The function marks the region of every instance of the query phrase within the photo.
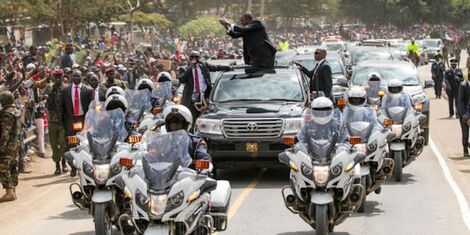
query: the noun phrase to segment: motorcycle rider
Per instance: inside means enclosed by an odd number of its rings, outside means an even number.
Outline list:
[[[188,134],[191,142],[189,146],[189,152],[192,158],[196,160],[207,160],[211,161],[211,157],[207,151],[207,146],[204,140],[201,138],[189,133],[188,131],[191,127],[193,118],[191,113],[189,109],[182,105],[173,105],[175,106],[168,107],[163,110],[163,117],[165,121],[165,126],[167,131],[169,132],[181,130],[185,130]]]
[[[464,80],[463,78],[463,74],[460,68],[457,68],[458,60],[454,58],[452,58],[451,60],[450,58],[450,63],[451,67],[446,70],[445,73],[445,80],[444,80],[446,87],[446,92],[448,96],[449,114],[449,118],[452,118],[454,114],[456,114],[457,119],[460,114],[459,114],[457,109],[457,113],[454,113],[454,104],[456,109],[458,106],[458,94],[460,83]]]
[[[441,61],[442,57],[440,54],[435,55],[435,60],[432,64],[431,68],[432,76],[433,81],[434,79],[435,86],[434,86],[436,98],[439,99],[441,98],[442,88],[442,84],[444,77],[445,66],[443,62]]]
[[[363,120],[369,120],[373,122],[375,129],[379,130],[383,129],[383,128],[382,124],[378,121],[377,116],[375,110],[367,106],[367,94],[365,90],[361,87],[357,86],[351,88],[348,92],[347,97],[348,101],[346,109],[343,112],[343,116],[346,117],[349,115],[356,114],[360,114],[364,116]],[[353,112],[357,110],[357,108],[363,108],[366,107],[366,112],[361,112],[355,113]],[[361,119],[358,116],[357,119]]]
[[[378,95],[378,91],[382,90],[381,89],[381,83],[382,77],[379,73],[375,72],[373,72],[368,75],[369,80],[368,78],[367,86],[365,90],[367,98],[368,97],[377,97]]]
[[[403,83],[401,80],[397,79],[393,79],[389,81],[387,89],[388,89],[388,92],[384,97],[382,101],[382,108],[380,114],[385,115],[388,113],[384,110],[389,102],[397,103],[404,105],[409,115],[409,113],[414,111],[414,109],[412,105],[411,98],[409,95],[403,92]],[[383,123],[383,120],[381,120],[381,123]],[[378,118],[382,117],[384,116],[378,116],[380,117]],[[396,101],[398,100],[399,102]]]
[[[415,39],[411,39],[410,45],[409,43],[407,46],[407,55],[408,57],[412,56],[417,60],[412,62],[416,63],[414,64],[417,65],[419,64],[419,58],[420,50],[419,46],[415,41]]]

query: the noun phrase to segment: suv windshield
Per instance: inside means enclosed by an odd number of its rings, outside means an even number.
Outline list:
[[[426,40],[428,41],[424,41],[425,46],[430,47],[439,47],[439,44],[437,40]]]
[[[338,51],[343,49],[342,46],[342,44],[338,43],[327,43],[323,46],[329,51]]]
[[[327,58],[326,60],[327,60],[330,66],[332,74],[342,74],[344,73],[343,70],[341,63],[337,60],[332,60]],[[306,69],[311,70],[312,70],[315,68],[317,61],[313,59],[305,59],[301,60],[294,60],[296,61],[303,65]]]
[[[263,76],[251,77],[243,74],[241,75],[225,74],[218,82],[214,92],[213,99],[214,102],[246,101],[265,101],[278,100],[302,102],[304,97],[299,79],[295,73],[288,74],[264,74]]]
[[[380,61],[393,60],[393,58],[390,52],[386,51],[358,51],[353,55],[352,62],[353,65],[357,65],[359,62],[366,61]]]
[[[382,76],[381,85],[386,86],[390,80],[395,79],[400,79],[405,86],[419,86],[419,81],[418,76],[416,71],[408,66],[362,66],[357,68],[355,73],[353,76],[353,85],[367,85],[368,81],[368,75],[373,72],[378,72]]]

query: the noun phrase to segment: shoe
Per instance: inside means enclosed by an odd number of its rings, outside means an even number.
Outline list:
[[[449,119],[452,119],[453,117],[453,115],[451,115],[450,114]]]
[[[68,169],[66,161],[63,157],[62,159],[62,172],[66,173],[67,171],[68,173]]]
[[[70,173],[71,178],[72,177],[75,177],[77,173],[76,170],[75,166],[74,168],[73,166],[72,169]]]
[[[3,202],[13,201],[17,199],[15,192],[15,188],[11,188],[13,189],[6,189],[6,194],[1,198],[0,199],[0,203]]]
[[[56,169],[54,173],[56,175],[60,175],[61,173],[60,162],[55,162],[56,166]]]
[[[464,158],[470,158],[470,154],[466,153],[464,153]]]

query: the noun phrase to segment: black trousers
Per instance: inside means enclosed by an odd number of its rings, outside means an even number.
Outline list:
[[[250,68],[246,69],[246,73],[252,73],[260,71],[269,72],[274,72],[275,54],[267,45],[263,45],[265,46],[261,46],[254,51],[251,51],[251,64]]]
[[[456,91],[452,90],[454,89],[449,89],[445,91],[447,92],[448,97],[449,115],[452,116],[455,114],[454,109],[454,104],[456,110],[458,106],[457,101],[458,103],[458,90]]]
[[[440,98],[442,94],[442,90],[443,76],[437,76],[437,77],[433,79],[435,84],[434,88],[436,97],[439,98]]]
[[[460,123],[462,135],[462,144],[464,152],[464,153],[468,153],[468,149],[469,133],[469,126],[467,124],[465,119],[461,117],[460,119]]]

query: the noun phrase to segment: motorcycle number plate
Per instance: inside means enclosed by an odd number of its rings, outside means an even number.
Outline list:
[[[245,146],[246,151],[249,152],[258,152],[258,143],[254,142],[247,142]]]

